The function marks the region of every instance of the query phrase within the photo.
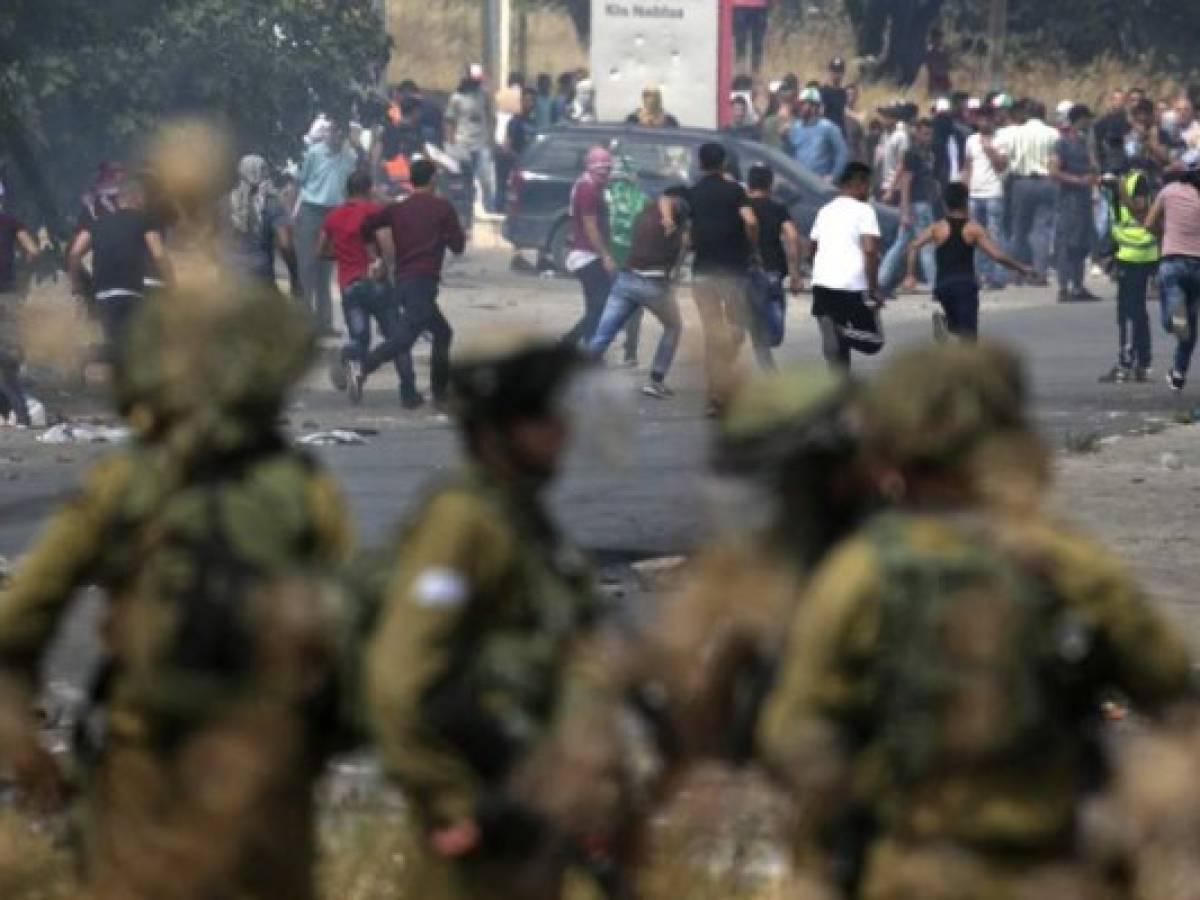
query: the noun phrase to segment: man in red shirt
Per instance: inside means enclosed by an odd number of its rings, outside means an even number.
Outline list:
[[[344,317],[350,341],[342,351],[341,360],[346,386],[351,402],[361,403],[364,385],[368,376],[389,361],[394,361],[399,374],[402,368],[394,341],[399,330],[400,314],[396,298],[387,288],[382,265],[373,267],[362,225],[370,216],[378,214],[384,207],[371,201],[372,179],[365,171],[355,171],[347,181],[347,202],[333,210],[326,218],[320,235],[318,253],[320,257],[335,259]],[[372,352],[372,318],[376,322],[384,341]]]
[[[364,221],[362,235],[372,260],[380,258],[375,236],[381,231],[389,232],[394,259],[396,294],[402,313],[399,328],[393,341],[400,380],[401,404],[407,409],[417,409],[425,403],[424,398],[417,389],[411,354],[412,347],[422,333],[429,332],[433,339],[431,363],[431,386],[434,403],[440,407],[446,403],[449,377],[449,354],[453,331],[437,303],[442,268],[446,250],[460,256],[465,250],[465,236],[454,206],[436,194],[436,168],[430,160],[420,159],[412,164],[410,174],[413,192],[406,200],[389,205]]]

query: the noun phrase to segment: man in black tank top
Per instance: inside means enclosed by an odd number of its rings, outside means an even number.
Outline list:
[[[910,276],[914,274],[919,251],[928,244],[935,245],[937,274],[933,295],[942,308],[932,316],[935,340],[945,341],[950,334],[964,340],[974,340],[978,335],[979,285],[976,268],[976,250],[981,251],[998,264],[1028,276],[1033,273],[1032,267],[1011,258],[995,245],[987,229],[969,218],[969,191],[963,183],[955,182],[948,185],[944,193],[947,217],[934,223],[918,236],[908,250],[908,268]]]

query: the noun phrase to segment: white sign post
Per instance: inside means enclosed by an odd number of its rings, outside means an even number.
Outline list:
[[[640,106],[642,91],[650,86],[662,88],[665,108],[684,126],[715,128],[718,123],[718,100],[721,0],[592,0],[591,53],[591,75],[596,91],[596,114],[601,122],[619,122]]]

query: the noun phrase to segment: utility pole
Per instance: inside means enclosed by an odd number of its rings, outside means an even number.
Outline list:
[[[511,66],[511,45],[512,13],[511,0],[485,0],[481,5],[482,15],[482,42],[483,54],[482,63],[489,79],[494,87],[502,87],[506,82]]]
[[[990,0],[990,7],[988,37],[989,45],[988,50],[987,77],[990,89],[999,90],[1004,87],[1006,46],[1008,25],[1007,0]]]
[[[529,60],[529,33],[528,0],[516,0],[517,6],[516,14],[517,16],[516,63],[517,69],[530,79]]]

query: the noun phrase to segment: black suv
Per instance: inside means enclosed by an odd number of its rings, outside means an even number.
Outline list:
[[[774,195],[788,206],[802,233],[807,234],[819,209],[837,194],[834,188],[783,153],[756,142],[704,129],[650,129],[621,124],[568,125],[545,132],[522,155],[510,178],[507,213],[503,232],[505,239],[518,248],[535,250],[561,272],[565,271],[565,258],[568,251],[570,191],[583,168],[583,159],[589,149],[600,145],[629,160],[643,189],[653,197],[672,185],[694,182],[698,178],[697,151],[702,144],[717,141],[726,147],[731,172],[738,178],[752,165],[768,164],[776,174]],[[882,234],[882,247],[889,248],[899,227],[899,216],[893,208],[875,204]]]

